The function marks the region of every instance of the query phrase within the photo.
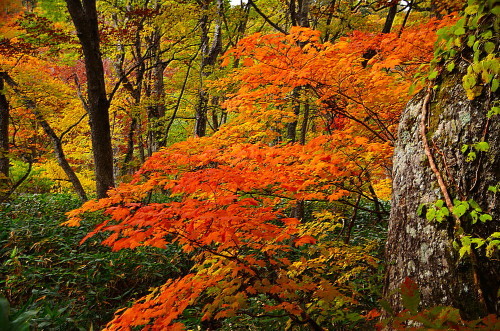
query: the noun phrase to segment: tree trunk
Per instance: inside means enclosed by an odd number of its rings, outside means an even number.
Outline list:
[[[57,159],[58,163],[65,173],[70,181],[72,185],[74,190],[79,197],[82,202],[84,202],[88,200],[86,193],[82,185],[75,172],[74,172],[66,158],[63,150],[61,138],[59,138],[47,121],[43,117],[41,113],[35,108],[31,109],[37,120],[51,140],[54,148],[54,153]]]
[[[385,294],[395,311],[401,311],[402,305],[397,289],[406,277],[413,279],[419,286],[423,307],[446,305],[460,308],[464,318],[471,319],[491,313],[499,313],[498,293],[500,277],[498,256],[489,259],[484,256],[484,247],[461,259],[452,244],[454,240],[460,239],[461,234],[457,231],[458,225],[475,237],[486,238],[499,229],[500,212],[496,194],[487,189],[500,183],[500,123],[498,115],[488,119],[486,115],[495,100],[499,99],[498,93],[487,94],[470,101],[466,98],[461,82],[465,66],[463,62],[458,71],[443,77],[437,95],[430,98],[428,114],[422,111],[426,101],[425,91],[416,95],[403,112],[394,154],[392,206],[386,252],[387,266]],[[462,201],[472,199],[477,202],[484,212],[492,215],[493,221],[483,223],[479,221],[473,226],[465,215],[459,221],[449,218],[440,223],[427,220],[424,212],[422,216],[417,216],[417,209],[423,204],[432,204],[443,197],[443,185],[448,191],[450,196]],[[460,148],[465,144],[472,144],[486,140],[491,148],[486,152],[477,152],[477,158],[469,163]],[[419,130],[420,122],[423,116],[425,120],[424,133],[428,140],[429,157],[424,153],[425,143]],[[431,169],[431,159],[435,162],[436,170]],[[441,185],[437,180],[440,175],[443,180]]]
[[[215,65],[217,59],[222,50],[222,31],[221,31],[223,12],[224,9],[222,0],[216,0],[217,10],[217,18],[214,30],[214,34],[212,43],[209,47],[209,18],[207,14],[211,0],[202,0],[200,3],[201,8],[204,13],[200,19],[200,27],[202,32],[201,37],[201,56],[200,79],[200,87],[198,93],[198,103],[195,116],[196,120],[194,132],[195,136],[201,137],[206,135],[207,119],[209,96],[203,84],[205,78],[210,75],[211,71],[210,67]]]
[[[114,187],[113,164],[113,154],[112,149],[109,116],[109,103],[106,94],[104,75],[104,69],[100,52],[96,0],[66,0],[67,7],[76,29],[82,48],[85,60],[88,99],[92,146],[96,179],[96,189],[98,198],[106,197],[106,193],[109,188]]]
[[[167,66],[167,63],[162,61],[160,57],[160,35],[158,31],[155,31],[154,42],[154,46],[151,51],[156,53],[155,62],[153,72],[153,86],[152,93],[155,104],[150,107],[148,112],[149,126],[150,152],[151,154],[166,146],[164,127],[161,123],[164,121],[166,113],[165,98],[165,86],[163,73]]]
[[[2,196],[2,192],[8,189],[9,183],[9,159],[8,155],[9,151],[9,137],[8,133],[9,121],[9,104],[4,92],[5,85],[4,82],[3,72],[0,72],[0,196]]]
[[[390,6],[389,9],[382,32],[383,33],[390,33],[395,17],[397,13],[398,5],[399,1],[393,1]]]

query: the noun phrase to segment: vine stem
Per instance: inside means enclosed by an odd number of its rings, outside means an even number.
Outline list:
[[[437,178],[438,184],[442,193],[446,204],[449,210],[452,211],[453,205],[452,200],[448,192],[446,185],[442,176],[437,167],[431,152],[426,134],[426,125],[428,105],[432,92],[431,86],[429,86],[425,97],[423,102],[421,111],[420,132],[425,154],[426,154],[430,167],[433,172]],[[455,220],[459,223],[459,220]],[[459,226],[459,224],[454,225]]]
[[[432,92],[432,85],[430,84],[427,89],[427,92],[422,105],[421,111],[420,132],[424,150],[428,160],[431,169],[435,175],[446,204],[449,210],[453,215],[455,221],[454,228],[460,239],[463,235],[458,232],[461,226],[461,222],[459,217],[453,213],[453,203],[448,191],[447,187],[441,174],[437,167],[430,149],[426,133],[426,126],[428,107]],[[477,257],[474,249],[471,247],[470,255],[471,255],[473,274],[473,280],[476,285],[480,300],[487,310],[487,306],[485,301],[480,279],[479,275]]]

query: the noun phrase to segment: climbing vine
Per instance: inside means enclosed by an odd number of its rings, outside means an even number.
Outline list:
[[[435,163],[427,141],[426,122],[428,104],[434,90],[439,90],[438,80],[445,71],[450,72],[457,70],[463,70],[462,85],[468,99],[472,101],[480,96],[485,94],[489,110],[486,115],[488,124],[491,117],[500,114],[497,100],[492,100],[499,87],[500,61],[498,55],[498,51],[500,4],[497,0],[482,1],[478,0],[469,0],[463,17],[457,21],[455,25],[445,27],[438,31],[438,40],[430,72],[427,78],[430,82],[428,90],[422,106],[422,114],[420,132],[430,166],[437,179],[444,200],[439,200],[426,206],[420,205],[417,211],[418,216],[425,216],[427,220],[441,223],[450,217],[454,219],[454,226],[455,240],[453,245],[459,252],[460,259],[466,254],[475,255],[474,250],[484,246],[486,256],[491,257],[500,246],[500,232],[494,232],[485,238],[476,236],[466,232],[462,223],[466,221],[473,225],[479,222],[483,223],[494,220],[492,216],[481,208],[477,202],[472,199],[452,199],[449,193],[449,189]],[[461,145],[461,150],[466,162],[480,161],[490,149],[490,144],[485,140],[489,125],[486,125],[481,141]],[[488,190],[490,194],[496,194],[498,186],[490,186]]]

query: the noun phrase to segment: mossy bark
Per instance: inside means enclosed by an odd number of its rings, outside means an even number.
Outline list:
[[[403,309],[398,289],[405,278],[409,277],[418,283],[422,299],[421,308],[442,305],[452,306],[461,309],[464,318],[475,318],[499,311],[498,293],[500,277],[498,254],[488,259],[483,249],[475,250],[475,257],[466,256],[461,259],[452,244],[459,235],[454,226],[455,221],[451,217],[441,223],[427,220],[424,215],[418,217],[417,210],[421,204],[431,204],[444,197],[437,181],[436,174],[430,169],[419,129],[426,91],[422,91],[412,99],[402,114],[394,156],[392,206],[386,251],[387,265],[385,295],[396,312]],[[466,233],[485,238],[495,231],[500,231],[499,223],[500,213],[498,205],[498,195],[488,190],[488,186],[496,186],[500,181],[500,139],[498,134],[500,127],[499,115],[488,119],[486,115],[494,102],[499,99],[498,93],[486,93],[472,101],[468,100],[461,85],[464,64],[458,71],[443,77],[438,88],[430,100],[426,124],[426,134],[431,152],[438,169],[452,198],[463,200],[473,199],[488,213],[493,217],[493,221],[472,225],[465,215],[460,221]],[[477,158],[469,163],[460,148],[465,144],[472,144],[486,140],[491,148],[486,152],[477,152]]]

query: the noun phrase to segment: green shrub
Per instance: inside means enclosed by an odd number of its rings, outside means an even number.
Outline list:
[[[116,252],[111,252],[109,248],[99,245],[104,236],[97,236],[79,246],[79,241],[97,224],[102,220],[102,215],[89,215],[83,227],[73,228],[59,226],[65,219],[65,213],[79,205],[77,197],[65,194],[26,194],[18,197],[10,203],[0,206],[0,290],[13,306],[36,312],[30,322],[35,329],[67,330],[88,329],[91,325],[95,328],[101,327],[110,320],[116,310],[127,305],[132,299],[141,297],[147,293],[149,288],[162,284],[166,279],[184,274],[190,268],[179,249],[172,245],[162,249],[147,247]]]

